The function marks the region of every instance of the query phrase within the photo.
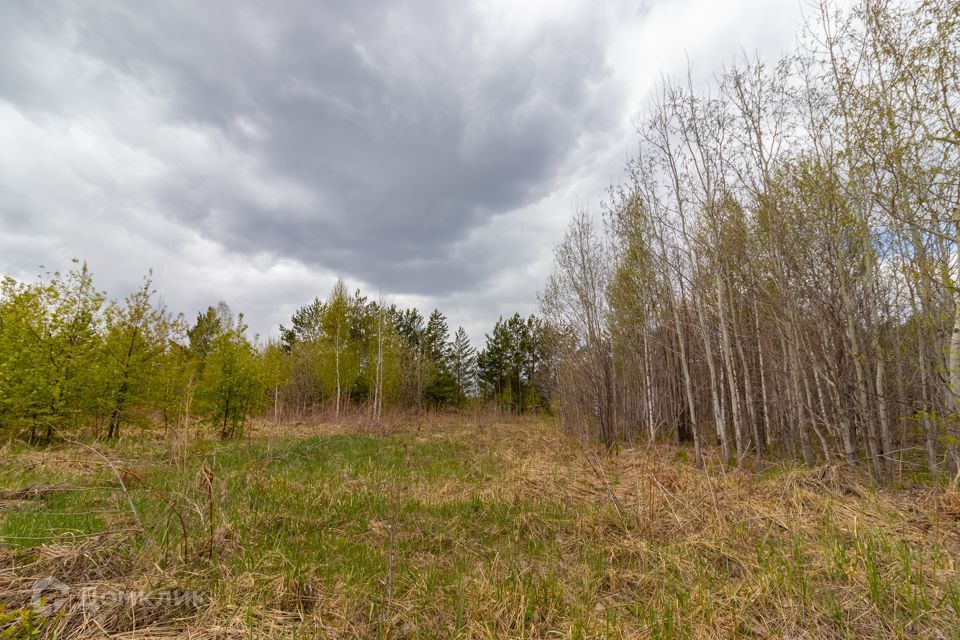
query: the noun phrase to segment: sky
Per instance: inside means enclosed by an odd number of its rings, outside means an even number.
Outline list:
[[[698,82],[707,80],[745,52],[773,61],[792,48],[802,23],[803,0],[485,1],[165,1],[143,2],[4,0],[0,13],[0,273],[29,281],[41,271],[68,268],[71,257],[87,261],[99,286],[118,299],[138,287],[149,268],[164,304],[190,318],[221,299],[244,314],[252,332],[272,337],[297,307],[328,294],[338,276],[375,299],[447,313],[451,327],[464,326],[477,345],[499,316],[536,312],[536,298],[551,269],[553,248],[576,205],[597,211],[607,186],[619,180],[626,160],[637,148],[636,121],[657,81],[685,75],[689,59]]]

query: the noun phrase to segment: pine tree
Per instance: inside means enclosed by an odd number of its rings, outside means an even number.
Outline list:
[[[450,357],[450,368],[456,384],[456,405],[463,405],[466,399],[472,395],[475,387],[476,369],[476,349],[472,346],[465,330],[460,325],[455,333],[449,349]]]

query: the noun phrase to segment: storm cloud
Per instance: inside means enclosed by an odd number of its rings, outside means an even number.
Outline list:
[[[800,7],[777,0],[657,2],[311,2],[14,2],[0,7],[0,34],[6,46],[0,60],[0,272],[28,279],[41,264],[58,269],[72,256],[88,259],[101,285],[121,296],[152,266],[158,288],[172,308],[191,313],[222,298],[246,314],[254,330],[269,334],[298,305],[327,292],[337,274],[367,291],[404,304],[442,307],[477,340],[499,314],[533,311],[536,292],[549,268],[551,248],[575,201],[596,202],[634,146],[631,121],[659,74],[681,72],[689,57],[710,73],[743,49],[774,55],[790,45],[800,22]]]

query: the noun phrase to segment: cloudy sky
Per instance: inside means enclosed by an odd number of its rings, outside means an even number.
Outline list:
[[[28,280],[43,266],[62,269],[72,256],[88,260],[99,285],[118,298],[136,287],[149,267],[166,304],[190,316],[221,299],[245,313],[253,331],[272,335],[296,307],[328,292],[339,274],[352,286],[401,304],[440,308],[478,342],[500,314],[534,312],[536,295],[549,270],[552,249],[577,201],[594,208],[636,144],[632,124],[658,78],[683,74],[688,57],[705,78],[746,50],[772,59],[791,47],[802,17],[801,0],[485,1],[283,1],[40,2],[5,0],[0,12],[0,273]]]

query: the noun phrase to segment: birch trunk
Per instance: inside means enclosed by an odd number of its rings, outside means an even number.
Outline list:
[[[670,298],[669,302],[671,309],[680,351],[680,360],[687,406],[691,424],[691,429],[694,441],[695,457],[695,462],[698,468],[703,467],[703,459],[702,446],[697,419],[696,404],[692,380],[689,368],[686,338],[681,321],[677,304]],[[681,283],[680,292],[680,303],[684,300],[683,288]]]
[[[734,437],[738,463],[742,460],[745,452],[738,382],[725,310],[726,307],[723,282],[718,270],[715,276],[715,291],[717,303],[717,311],[721,333],[721,350],[722,358],[726,371],[732,420],[734,431]]]
[[[724,464],[729,464],[730,456],[729,444],[724,422],[724,412],[721,406],[718,376],[715,365],[712,345],[702,306],[698,299],[694,295],[694,304],[698,315],[699,327],[704,347],[705,357],[708,367],[716,433],[721,445],[721,451]]]

